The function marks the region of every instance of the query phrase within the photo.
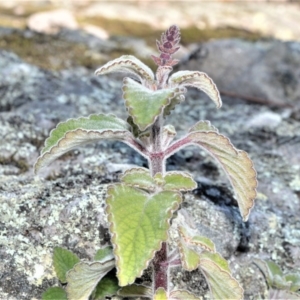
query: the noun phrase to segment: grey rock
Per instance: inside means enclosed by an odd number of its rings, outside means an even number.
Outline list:
[[[200,70],[207,73],[215,82],[220,90],[243,96],[262,98],[271,102],[284,104],[291,103],[295,104],[300,98],[300,56],[299,43],[295,42],[265,41],[261,41],[253,43],[239,40],[230,39],[228,40],[217,40],[209,42],[199,46],[190,60],[181,65],[181,69]]]

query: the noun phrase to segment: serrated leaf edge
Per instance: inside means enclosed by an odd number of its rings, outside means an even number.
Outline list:
[[[149,81],[150,84],[155,82],[154,81],[154,74],[150,68],[136,57],[131,55],[124,55],[120,57],[111,61],[110,61],[95,71],[95,75],[100,75],[110,73],[109,69],[117,65],[119,65],[125,68],[127,63],[130,67],[130,65],[135,67],[134,68],[135,72],[129,69],[130,70],[124,70],[112,71],[110,72],[128,73],[137,76],[142,82]],[[135,61],[139,61],[139,62],[143,67],[139,66]]]
[[[211,260],[203,258],[203,259],[200,260],[202,261],[205,260],[214,263],[216,267],[220,270],[221,273],[226,273],[230,278],[231,279],[236,282],[238,286],[241,290],[242,294],[244,293],[244,290],[238,281],[232,276],[231,272],[226,271],[221,268],[215,263]],[[205,272],[202,268],[201,266],[201,262],[200,263],[199,268],[201,272],[204,276],[209,287],[210,293],[212,297],[212,299],[214,299],[213,296],[210,282],[207,277]],[[238,299],[240,300],[243,300],[243,294],[242,297]]]
[[[170,104],[171,100],[177,96],[184,93],[184,89],[179,87],[175,89],[175,90],[170,96],[166,98],[167,103],[166,104],[161,106],[160,109],[159,113],[153,117],[151,122],[147,125],[142,126],[142,127],[138,124],[137,123],[137,117],[133,114],[133,110],[132,106],[129,105],[129,101],[126,98],[126,84],[128,80],[128,76],[123,79],[123,85],[122,89],[123,93],[123,98],[125,102],[125,105],[127,109],[129,115],[132,117],[134,124],[136,124],[141,131],[144,131],[152,125],[162,113],[166,107]],[[151,91],[154,92],[156,91]]]
[[[66,141],[69,139],[73,139],[68,137],[74,133],[79,132],[85,133],[88,135],[92,134],[96,134],[100,137],[108,133],[117,134],[123,133],[125,138],[126,137],[131,138],[132,134],[128,131],[118,129],[114,130],[108,129],[110,130],[103,130],[99,131],[95,130],[75,129],[76,130],[71,130],[65,133],[65,134],[62,138],[58,140],[58,142],[47,151],[43,153],[38,157],[36,162],[34,166],[35,173],[36,173],[42,168],[48,165],[65,153],[69,151],[78,147],[78,145],[68,149],[67,151],[61,153],[60,155],[44,165],[42,163],[43,161],[47,161],[47,158],[49,158],[56,153],[54,152],[59,149],[62,142]],[[117,140],[122,140],[119,138],[115,138]],[[127,141],[123,140],[122,141],[126,143],[126,142]]]
[[[195,254],[197,254],[198,253],[194,250],[188,247],[188,245],[184,244],[186,245],[182,244],[185,243],[184,239],[182,238],[180,238],[177,243],[180,256],[180,259],[182,263],[182,267],[186,270],[188,271],[192,271],[196,269],[197,269],[200,263],[200,258],[198,254],[198,262],[196,267],[194,268],[189,268],[186,262],[183,246],[186,246],[188,249],[189,250]]]
[[[176,79],[176,75],[180,72],[186,72],[186,71],[179,71],[175,73],[170,77],[170,83],[173,84],[179,84],[177,85],[182,86],[193,87],[199,89],[209,96],[210,99],[216,104],[217,108],[219,108],[222,106],[222,102],[219,91],[216,85],[212,79],[204,72],[196,71],[188,71],[187,72],[191,72],[190,74],[182,75],[182,77],[177,77]],[[211,84],[215,93],[217,101],[214,100],[216,99],[213,99],[208,95],[206,91],[196,85],[194,85],[191,83],[185,83],[185,81],[195,78],[199,77],[204,76]]]
[[[175,189],[170,189],[172,190],[168,189],[168,190],[173,191],[180,191],[185,192],[190,191],[196,188],[197,188],[197,184],[193,178],[192,175],[191,176],[188,172],[178,171],[170,171],[166,172],[163,178],[165,181],[165,178],[166,176],[174,174],[175,175],[182,175],[183,177],[191,179],[195,184],[195,187],[192,189],[185,188]],[[163,189],[167,191],[167,189],[164,189],[164,187],[166,183],[164,183]]]
[[[109,200],[112,196],[111,194],[111,190],[117,185],[122,185],[120,184],[114,184],[116,185],[111,185],[108,187],[106,201],[106,211],[109,224],[109,228],[111,235],[111,241],[113,246],[117,272],[117,278],[120,271],[119,270],[119,257],[117,254],[118,250],[118,246],[116,242],[116,234],[113,229],[114,229],[114,225],[112,221],[112,215],[110,209],[111,209],[110,205],[107,204]],[[166,236],[164,239],[159,242],[158,247],[155,248],[157,249],[152,250],[150,257],[145,263],[141,271],[138,273],[136,278],[141,276],[142,275],[144,270],[146,269],[153,258],[156,252],[161,249],[162,245],[162,243],[166,241],[168,239],[169,235],[168,230],[170,227],[170,222],[174,211],[176,211],[179,207],[182,202],[182,198],[181,193],[177,192],[174,193],[177,193],[180,199],[180,201],[174,203],[172,207],[169,211],[166,220],[167,225]],[[130,282],[127,282],[126,285],[132,284],[134,281]]]
[[[236,154],[237,155],[245,155],[247,159],[251,162],[251,165],[249,166],[253,173],[251,179],[254,179],[256,184],[255,183],[255,188],[251,187],[252,196],[247,198],[252,202],[252,205],[248,208],[247,209],[246,213],[243,213],[242,216],[244,221],[247,221],[250,213],[255,204],[254,201],[256,197],[257,193],[256,189],[258,184],[256,170],[254,169],[254,165],[247,152],[240,150],[236,149],[228,137],[225,136],[216,132],[210,131],[196,131],[188,134],[186,138],[191,139],[190,143],[208,151],[209,155],[211,155],[219,164],[223,170],[231,184],[233,188],[234,192],[235,192],[234,186],[230,177],[228,173],[225,168],[224,168],[222,163],[218,158],[218,156],[216,156],[205,147],[193,141],[193,139],[189,137],[198,133],[214,134],[214,135],[225,139],[226,140],[228,145],[232,147],[232,148]],[[243,190],[242,188],[243,192],[244,194],[244,188]],[[238,199],[238,203],[239,205],[239,201]],[[183,145],[186,146],[188,145]]]

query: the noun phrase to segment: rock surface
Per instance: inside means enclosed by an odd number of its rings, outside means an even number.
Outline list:
[[[23,61],[12,52],[0,51],[0,216],[0,299],[19,300],[40,299],[45,288],[59,284],[54,275],[51,259],[54,245],[66,247],[85,259],[91,259],[96,250],[109,241],[106,218],[104,212],[104,200],[107,184],[117,181],[122,170],[131,165],[147,166],[145,160],[128,147],[120,143],[103,142],[83,147],[64,156],[47,168],[41,176],[34,176],[32,167],[49,132],[59,122],[72,117],[87,116],[94,113],[113,113],[123,118],[127,115],[121,99],[121,81],[119,76],[94,77],[91,70],[81,67],[75,67],[55,72],[39,68]],[[251,262],[252,258],[272,259],[285,270],[300,271],[300,226],[299,222],[300,204],[300,161],[299,68],[299,43],[284,43],[275,41],[252,43],[236,40],[210,42],[202,45],[200,49],[208,49],[206,57],[191,52],[179,67],[205,71],[226,91],[234,91],[242,95],[267,97],[271,100],[290,103],[290,107],[275,107],[223,96],[224,105],[219,111],[200,91],[190,90],[185,102],[176,108],[172,115],[167,118],[167,123],[174,124],[179,135],[200,119],[209,120],[224,134],[230,137],[233,144],[238,148],[247,151],[253,160],[258,174],[259,192],[256,204],[247,223],[243,223],[227,180],[223,172],[207,154],[195,148],[187,148],[171,157],[167,163],[168,170],[185,170],[191,172],[200,185],[192,194],[186,194],[183,206],[193,217],[198,228],[215,242],[219,252],[229,260],[234,275],[245,289],[245,299],[261,299],[267,295],[267,287],[261,274]],[[189,273],[177,268],[173,273],[172,285],[181,288],[185,288],[208,299],[207,286],[200,271]],[[280,84],[275,79],[278,72],[291,74],[292,83]],[[274,122],[268,125],[270,116]],[[259,122],[253,123],[259,115]]]

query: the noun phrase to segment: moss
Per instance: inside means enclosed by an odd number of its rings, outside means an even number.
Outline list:
[[[231,27],[215,28],[210,28],[200,29],[194,26],[189,27],[181,29],[181,35],[182,37],[181,42],[185,45],[190,43],[201,42],[207,41],[211,39],[237,38],[244,39],[250,41],[256,41],[264,37],[260,33],[248,31],[243,29]]]

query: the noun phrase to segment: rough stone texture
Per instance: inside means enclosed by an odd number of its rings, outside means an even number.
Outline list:
[[[100,246],[109,241],[103,200],[108,183],[117,181],[121,171],[132,165],[146,166],[145,160],[121,143],[103,142],[86,146],[65,155],[46,169],[41,176],[34,176],[32,167],[48,133],[58,122],[73,117],[86,116],[93,113],[112,113],[124,118],[126,114],[121,98],[121,81],[112,76],[96,78],[86,68],[75,68],[57,72],[47,71],[26,63],[10,52],[0,51],[0,216],[0,299],[20,300],[39,299],[48,286],[58,284],[51,265],[53,246],[63,246],[77,253],[81,258],[90,259]],[[193,194],[186,194],[183,206],[192,215],[199,230],[214,241],[219,252],[229,260],[234,274],[245,289],[245,299],[260,299],[267,294],[267,288],[262,276],[251,262],[252,257],[274,260],[285,270],[299,270],[300,236],[299,213],[300,176],[299,136],[300,118],[297,106],[299,99],[299,72],[296,68],[299,43],[285,44],[278,41],[254,44],[236,40],[210,42],[202,46],[210,50],[207,58],[191,56],[180,68],[189,65],[206,71],[227,91],[236,86],[239,93],[258,89],[258,77],[263,83],[259,95],[283,95],[283,87],[263,78],[272,78],[274,72],[290,72],[296,82],[293,92],[287,98],[292,107],[286,108],[274,108],[223,96],[224,104],[219,111],[200,91],[190,90],[185,102],[176,108],[172,115],[167,118],[167,122],[175,125],[179,135],[200,119],[208,119],[224,134],[230,137],[236,147],[247,151],[253,160],[258,173],[259,187],[258,199],[247,223],[243,223],[227,180],[223,172],[207,154],[197,148],[187,148],[171,157],[167,163],[168,170],[186,170],[192,173],[199,184]],[[172,285],[186,289],[207,298],[207,284],[198,270],[190,273],[177,268],[173,273]],[[245,58],[250,54],[251,72],[244,66],[245,60],[238,59],[229,53],[241,48]],[[290,63],[284,62],[288,56],[292,59]],[[275,58],[281,65],[274,65]],[[271,126],[268,118],[274,119]],[[259,116],[259,123],[254,121]]]
[[[196,46],[188,62],[180,67],[184,69],[201,70],[208,73],[213,79],[220,90],[245,96],[252,97],[263,98],[272,102],[284,104],[297,102],[300,98],[300,86],[299,82],[300,74],[300,48],[299,43],[291,42],[284,43],[279,41],[261,41],[253,43],[232,40],[212,41],[201,46]]]

